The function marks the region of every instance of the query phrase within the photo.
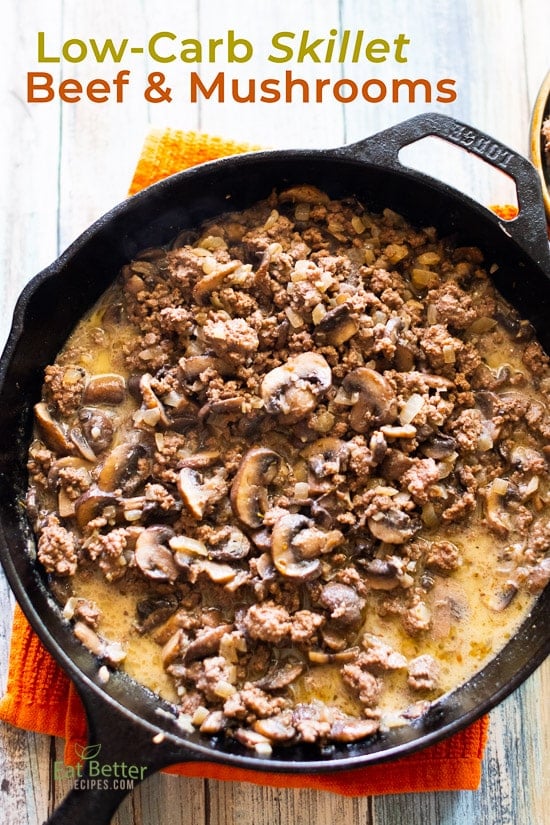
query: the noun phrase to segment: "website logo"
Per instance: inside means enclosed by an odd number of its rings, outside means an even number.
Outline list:
[[[54,781],[71,780],[75,789],[82,790],[132,790],[136,782],[142,781],[147,773],[148,767],[129,763],[124,761],[104,762],[100,759],[102,744],[93,744],[85,746],[75,743],[74,750],[79,759],[77,766],[67,765],[62,761],[54,761]]]

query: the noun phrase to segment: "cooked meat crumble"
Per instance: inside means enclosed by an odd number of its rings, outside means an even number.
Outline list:
[[[38,557],[52,580],[71,580],[64,615],[75,622],[76,635],[104,661],[127,671],[171,698],[204,735],[223,733],[264,754],[273,744],[351,742],[411,718],[410,706],[429,702],[471,676],[508,637],[550,577],[548,495],[550,367],[529,325],[519,320],[493,287],[481,251],[439,238],[433,228],[413,228],[392,210],[372,215],[353,197],[335,201],[309,184],[288,189],[240,213],[227,214],[177,238],[170,248],[146,249],[123,268],[119,278],[45,372],[43,398],[36,406],[36,433],[29,452],[29,510],[38,538]],[[136,661],[142,644],[147,665]]]

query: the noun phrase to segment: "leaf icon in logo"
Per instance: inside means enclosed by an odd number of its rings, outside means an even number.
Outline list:
[[[89,760],[93,759],[98,756],[101,749],[101,744],[89,745],[84,747],[78,743],[75,743],[74,748],[76,754],[79,758],[83,760]]]

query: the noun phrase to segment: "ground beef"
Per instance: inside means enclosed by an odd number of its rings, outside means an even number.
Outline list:
[[[449,282],[435,290],[429,290],[427,297],[428,303],[434,306],[437,314],[438,321],[458,330],[467,328],[478,316],[478,309],[473,306],[472,299],[455,283]]]
[[[77,542],[74,534],[61,525],[59,519],[53,514],[49,514],[41,529],[38,541],[38,558],[46,570],[51,573],[55,572],[59,576],[71,576],[76,572],[77,564]]]
[[[422,690],[431,691],[436,687],[439,679],[440,671],[439,665],[432,656],[426,654],[413,659],[408,666],[408,684],[415,690]]]
[[[246,632],[254,639],[259,639],[277,645],[288,640],[291,630],[291,625],[289,613],[286,609],[278,606],[273,601],[251,606],[247,612],[243,622]]]
[[[311,644],[317,637],[317,631],[322,627],[326,619],[322,616],[309,610],[298,610],[291,618],[291,626],[290,633],[292,642],[302,645],[307,644]]]
[[[361,654],[361,662],[364,667],[374,669],[378,669],[383,671],[396,670],[406,667],[407,661],[405,657],[383,641],[369,634],[365,634],[362,641],[363,646],[366,652]]]
[[[73,366],[61,367],[57,365],[50,365],[45,368],[44,377],[44,396],[62,416],[70,415],[79,407],[86,382],[86,375],[83,367]]]
[[[443,572],[449,572],[457,569],[461,564],[461,555],[457,546],[451,542],[447,541],[436,541],[430,543],[425,559],[426,566],[434,567]]]
[[[381,683],[371,671],[372,661],[368,653],[360,653],[354,662],[343,666],[342,671],[342,677],[344,682],[357,696],[362,704],[368,707],[376,706],[381,692]]]
[[[250,685],[246,685],[243,689],[235,693],[227,699],[224,705],[224,714],[228,717],[250,722],[257,718],[267,718],[283,710],[288,704],[284,698],[270,695],[261,689]]]

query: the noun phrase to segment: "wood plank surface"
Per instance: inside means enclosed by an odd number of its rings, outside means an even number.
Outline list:
[[[439,110],[472,124],[525,155],[528,151],[530,110],[539,85],[550,66],[550,17],[539,0],[384,0],[328,0],[322,3],[303,0],[163,0],[78,0],[25,0],[5,5],[0,33],[0,101],[4,118],[4,148],[0,155],[0,303],[0,345],[5,341],[17,295],[30,277],[52,261],[87,225],[124,197],[146,132],[151,125],[200,130],[273,148],[334,146],[359,140],[419,112]],[[204,67],[203,76],[211,79],[220,68],[243,81],[251,77],[284,77],[285,66],[266,65],[265,52],[272,32],[310,30],[324,37],[332,29],[365,29],[370,37],[392,38],[402,31],[412,40],[404,66],[356,64],[292,65],[296,75],[306,79],[346,77],[359,82],[370,76],[389,82],[395,76],[426,78],[434,86],[439,77],[455,77],[458,98],[452,105],[423,100],[374,103],[354,102],[247,104],[207,101],[191,105],[186,98],[188,68],[176,61],[161,67],[174,91],[173,103],[149,103],[141,95],[149,74],[160,67],[144,55],[131,61],[132,84],[124,104],[27,104],[25,73],[41,69],[36,62],[36,34],[44,30],[53,50],[72,37],[123,38],[142,44],[153,32],[171,30],[183,37],[219,37],[232,28],[258,46],[250,64]],[[153,776],[124,802],[113,821],[117,825],[284,825],[357,823],[363,825],[547,825],[550,821],[550,713],[550,664],[548,660],[523,686],[491,713],[490,734],[480,790],[473,792],[433,793],[352,799],[306,790],[283,790],[162,775]],[[63,742],[0,725],[0,825],[36,825],[44,820],[68,789],[68,783],[53,782],[52,763],[61,758]],[[402,158],[486,202],[514,198],[514,188],[508,179],[465,153],[432,141],[403,153]],[[13,598],[0,574],[0,668],[2,689],[5,683]],[[45,67],[56,78],[114,77],[116,65],[95,66],[87,61],[78,64],[52,63]]]

